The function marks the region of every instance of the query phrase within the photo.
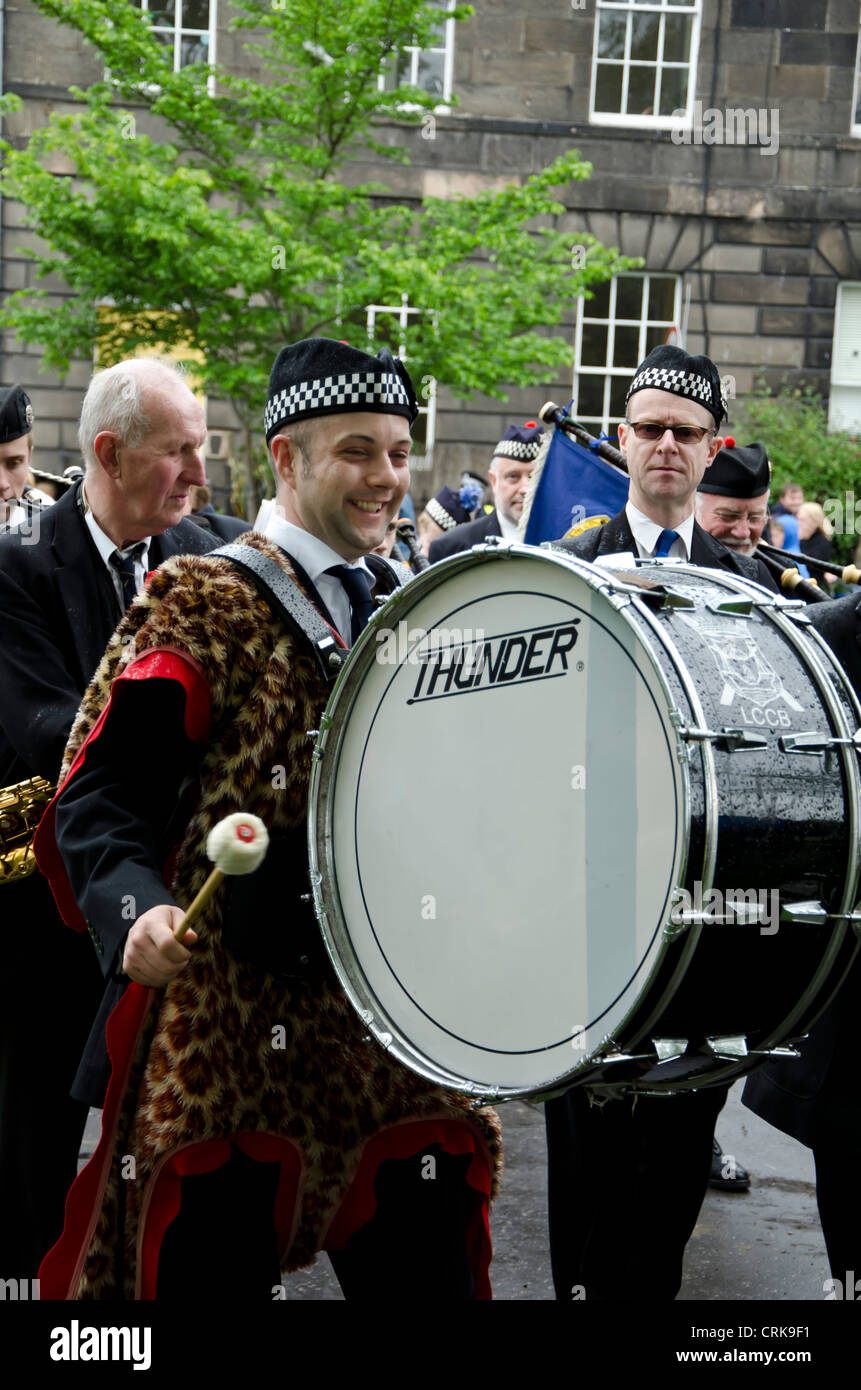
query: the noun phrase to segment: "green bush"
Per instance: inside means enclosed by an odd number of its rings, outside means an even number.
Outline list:
[[[789,482],[798,483],[804,490],[805,499],[819,501],[835,528],[833,538],[835,558],[850,560],[861,533],[861,440],[845,431],[828,431],[827,412],[821,398],[810,390],[784,388],[774,396],[759,382],[756,392],[738,407],[738,422],[730,431],[740,445],[759,440],[767,449],[772,468],[771,503],[775,504],[782,488]]]

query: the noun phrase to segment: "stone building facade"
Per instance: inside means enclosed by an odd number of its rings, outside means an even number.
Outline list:
[[[559,191],[574,257],[584,232],[643,260],[643,268],[584,303],[573,298],[564,328],[576,350],[576,369],[541,387],[510,390],[508,403],[482,397],[464,404],[442,382],[436,404],[433,450],[414,478],[419,500],[466,468],[483,471],[507,422],[533,416],[547,396],[573,405],[573,412],[591,428],[612,430],[621,409],[624,382],[642,350],[669,337],[716,360],[731,398],[743,399],[761,379],[771,388],[807,383],[830,399],[834,424],[861,425],[861,111],[858,98],[859,0],[481,0],[474,0],[476,14],[464,23],[441,22],[439,51],[407,56],[421,81],[436,85],[441,107],[421,128],[382,127],[380,138],[408,145],[410,165],[354,164],[352,175],[381,179],[402,199],[476,191],[529,175],[574,146],[593,166],[592,178]],[[8,0],[4,8],[3,85],[24,98],[24,110],[6,125],[7,136],[22,137],[68,100],[68,82],[84,85],[102,74],[75,34],[48,21],[28,0]],[[75,456],[75,421],[90,363],[75,363],[64,382],[39,372],[39,352],[8,340],[3,341],[2,381],[20,380],[34,398],[43,466],[61,467]],[[2,209],[2,284],[5,291],[31,282],[20,208],[7,200]],[[236,36],[228,34],[228,0],[184,1],[186,18],[208,14],[217,61],[238,70],[250,63]],[[223,405],[210,401],[210,430],[229,444],[232,421]]]

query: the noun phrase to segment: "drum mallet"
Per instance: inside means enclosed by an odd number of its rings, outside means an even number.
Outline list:
[[[214,826],[207,837],[206,846],[207,858],[216,865],[190,905],[182,922],[174,934],[176,941],[182,941],[186,933],[203,913],[225,876],[250,874],[261,865],[268,847],[268,834],[265,824],[257,816],[240,812],[227,816]]]

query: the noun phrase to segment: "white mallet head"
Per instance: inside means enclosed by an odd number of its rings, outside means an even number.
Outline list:
[[[267,851],[269,839],[265,824],[256,816],[242,812],[232,814],[218,822],[209,833],[206,844],[207,857],[226,875],[240,875],[252,873],[259,867]]]

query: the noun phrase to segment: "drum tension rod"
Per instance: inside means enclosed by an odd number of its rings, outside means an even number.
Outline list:
[[[763,1049],[749,1048],[746,1035],[729,1035],[727,1036],[707,1036],[705,1040],[707,1046],[715,1057],[731,1060],[749,1056],[770,1057],[797,1057],[802,1054],[790,1043]]]
[[[852,747],[861,754],[861,729],[859,729],[852,738],[833,737],[816,731],[780,736],[777,743],[781,751],[790,754],[807,754],[814,755],[826,752],[837,746]]]
[[[718,747],[730,753],[761,750],[768,747],[768,739],[763,735],[739,728],[725,727],[719,731],[706,728],[680,726],[677,731],[680,737],[689,741],[711,741]]]
[[[779,919],[801,925],[821,926],[827,921],[845,921],[853,923],[858,933],[861,922],[861,903],[855,909],[847,912],[829,912],[822,903],[814,900],[781,904]]]

